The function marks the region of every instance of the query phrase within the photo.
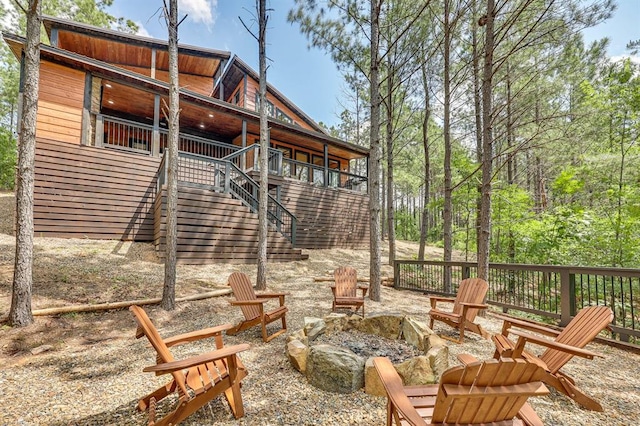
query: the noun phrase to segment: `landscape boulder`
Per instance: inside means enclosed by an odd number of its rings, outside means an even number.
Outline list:
[[[307,359],[306,368],[306,374],[309,381],[312,385],[326,391],[338,393],[350,393],[356,391],[364,386],[364,370],[365,360],[351,351],[337,346],[322,344],[311,346]]]

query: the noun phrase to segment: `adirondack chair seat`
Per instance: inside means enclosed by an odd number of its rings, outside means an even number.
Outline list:
[[[562,331],[556,330],[526,321],[519,320],[512,317],[496,316],[504,321],[501,334],[492,337],[496,350],[493,358],[521,358],[538,365],[547,373],[542,380],[548,385],[571,398],[585,408],[595,411],[603,411],[602,405],[577,388],[573,379],[560,370],[567,362],[575,356],[591,359],[601,355],[583,348],[590,342],[604,329],[608,327],[613,318],[613,313],[610,308],[603,306],[594,306],[581,309],[578,313]],[[539,356],[525,350],[527,343],[548,348]],[[528,331],[539,333],[553,338],[554,340],[527,332]],[[509,334],[517,337],[516,343],[509,338]]]
[[[226,331],[227,335],[233,335],[257,325],[260,324],[262,329],[262,337],[264,342],[268,342],[287,331],[286,316],[288,309],[285,305],[285,298],[288,293],[270,293],[256,294],[247,275],[239,272],[233,272],[229,278],[229,284],[232,288],[236,301],[230,301],[231,305],[240,307],[245,319]],[[282,324],[282,329],[269,335],[266,326],[271,323],[280,319]],[[265,311],[265,303],[273,299],[278,299],[279,306],[269,311]]]
[[[230,324],[223,325],[162,339],[157,330],[142,308],[134,305],[130,307],[137,323],[136,338],[146,336],[156,353],[156,365],[145,367],[142,371],[155,373],[156,375],[171,374],[173,378],[170,382],[140,399],[137,405],[138,410],[148,412],[150,426],[177,425],[200,408],[219,395],[224,394],[235,418],[239,418],[245,415],[240,390],[241,380],[247,376],[247,371],[237,354],[250,348],[248,344],[241,344],[224,347],[221,333],[230,328]],[[215,339],[216,350],[181,360],[175,360],[168,348],[174,346],[211,337]],[[178,397],[177,407],[156,422],[156,403],[175,392]]]
[[[459,343],[463,342],[465,329],[483,336],[481,337],[488,339],[489,335],[480,325],[474,322],[478,312],[488,308],[488,305],[482,303],[486,295],[488,288],[488,284],[484,280],[477,278],[468,278],[460,282],[458,292],[455,298],[436,296],[429,296],[431,308],[429,312],[430,320],[430,328],[433,329],[434,322],[437,320],[445,323],[459,330],[459,336],[458,340],[452,339],[447,336],[441,336],[446,339]],[[451,311],[445,311],[438,309],[437,302],[443,302],[452,303],[453,307]]]
[[[542,422],[535,412],[525,401],[530,396],[540,396],[548,394],[548,390],[540,380],[544,373],[541,368],[522,360],[492,360],[480,362],[467,355],[467,365],[452,368],[444,372],[438,385],[404,386],[400,377],[388,358],[380,357],[374,358],[373,363],[387,394],[387,426],[396,425],[428,426],[443,425],[519,425],[542,426]]]

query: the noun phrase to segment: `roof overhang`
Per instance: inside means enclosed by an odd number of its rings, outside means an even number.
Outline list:
[[[75,69],[91,72],[106,78],[125,83],[140,89],[168,96],[169,90],[169,84],[104,62],[51,46],[41,45],[40,50],[41,59],[69,66]],[[355,159],[369,156],[369,149],[349,143],[325,134],[309,130],[277,120],[268,120],[272,138],[287,142],[305,145],[327,144],[330,153],[345,159]],[[258,134],[260,117],[256,112],[184,89],[180,89],[180,100],[218,112],[225,116],[232,116],[247,123],[248,132]],[[16,57],[20,59],[25,39],[18,35],[3,33],[3,37]]]
[[[52,45],[56,47],[109,63],[115,63],[132,67],[150,67],[152,62],[152,50],[157,51],[154,65],[156,69],[168,71],[168,42],[163,40],[155,39],[93,26],[48,16],[43,16],[43,24]],[[178,48],[179,56],[178,60],[180,72],[187,74],[211,77],[218,76],[231,56],[231,52],[179,44]]]

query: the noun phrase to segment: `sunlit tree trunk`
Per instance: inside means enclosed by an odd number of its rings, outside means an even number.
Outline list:
[[[169,0],[169,10],[167,11],[165,2],[165,14],[168,30],[169,78],[168,138],[166,156],[168,174],[166,191],[167,207],[166,255],[165,264],[165,273],[163,293],[161,305],[164,310],[173,310],[175,305],[176,270],[177,254],[177,223],[178,173],[179,112],[179,86],[178,63],[178,0]]]
[[[370,0],[370,21],[371,25],[370,50],[371,57],[370,66],[370,91],[371,109],[369,182],[370,204],[370,298],[375,301],[380,301],[381,254],[380,231],[380,184],[381,162],[380,129],[380,106],[381,102],[379,90],[379,23],[381,8],[381,0]]]
[[[33,280],[33,235],[34,231],[33,216],[34,170],[36,136],[36,121],[38,102],[41,18],[40,17],[40,0],[30,0],[26,6],[16,2],[25,14],[27,22],[26,37],[24,52],[24,86],[21,116],[22,122],[20,127],[17,177],[16,210],[16,245],[11,305],[9,313],[9,324],[16,326],[26,326],[33,322],[31,303]]]
[[[267,115],[267,78],[266,55],[266,29],[267,25],[266,4],[266,0],[259,0],[259,35],[258,39],[259,45],[259,88],[260,106],[259,110],[260,118],[260,156],[259,160],[260,170],[259,205],[259,227],[258,250],[258,263],[256,288],[262,290],[266,289],[267,259],[268,227],[267,209],[268,205],[268,167],[269,141]]]

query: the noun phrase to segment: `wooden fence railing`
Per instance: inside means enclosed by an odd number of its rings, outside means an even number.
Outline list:
[[[504,312],[511,310],[517,310],[559,320],[560,325],[566,325],[581,307],[596,305],[610,306],[614,313],[614,319],[611,326],[614,336],[622,341],[640,344],[640,269],[635,269],[540,265],[506,264],[491,263],[489,270],[489,290],[487,296],[487,303],[502,307]],[[394,284],[396,288],[433,293],[451,295],[456,293],[458,281],[477,274],[477,264],[469,262],[454,262],[399,260],[394,263]],[[444,274],[451,274],[452,287],[448,293],[444,288]]]

